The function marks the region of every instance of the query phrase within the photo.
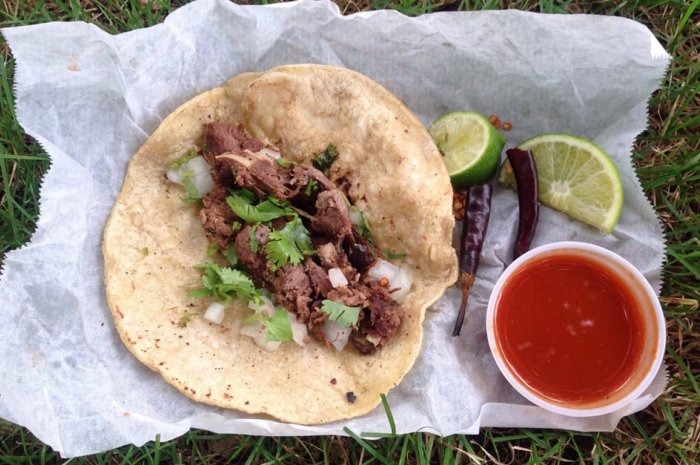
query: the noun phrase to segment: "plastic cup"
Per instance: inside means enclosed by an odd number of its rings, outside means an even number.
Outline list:
[[[548,244],[531,250],[514,261],[502,274],[496,283],[489,300],[486,317],[486,326],[489,345],[494,358],[502,374],[519,393],[535,404],[555,413],[578,417],[583,417],[603,415],[620,409],[640,396],[656,376],[663,359],[666,341],[665,320],[661,307],[655,292],[641,273],[625,259],[607,249],[591,244],[568,241]],[[505,286],[513,279],[522,279],[535,264],[548,258],[562,256],[589,260],[613,275],[630,290],[629,294],[634,296],[638,315],[637,322],[641,322],[643,343],[633,369],[623,380],[620,386],[600,398],[589,398],[584,401],[575,401],[558,399],[536,387],[514,367],[504,341],[500,340],[507,331],[496,326],[497,312],[508,312],[506,305],[514,305],[501,298]],[[556,380],[538,380],[540,384]],[[542,337],[547,337],[546,331],[542,331]],[[504,313],[500,322],[508,315]]]

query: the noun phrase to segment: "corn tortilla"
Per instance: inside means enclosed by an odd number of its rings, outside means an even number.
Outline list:
[[[348,69],[319,65],[293,65],[274,68],[262,73],[245,73],[231,79],[226,84],[196,96],[169,115],[130,161],[124,183],[105,228],[103,246],[106,294],[115,325],[125,345],[141,361],[190,398],[203,403],[301,424],[319,424],[363,415],[379,404],[381,395],[397,385],[412,366],[420,350],[425,311],[457,277],[457,257],[450,243],[454,224],[451,207],[452,190],[439,153],[421,122],[391,93],[367,77]],[[252,136],[278,147],[285,157],[306,165],[332,142],[340,152],[328,175],[332,179],[348,182],[351,200],[366,212],[377,248],[407,254],[404,260],[412,270],[414,282],[406,303],[407,315],[392,342],[370,355],[362,355],[350,344],[340,353],[314,342],[302,347],[286,342],[275,353],[264,350],[239,332],[241,321],[250,311],[233,305],[219,327],[200,317],[209,301],[189,299],[186,292],[199,282],[200,274],[193,266],[207,261],[207,240],[199,220],[197,206],[182,202],[183,189],[165,179],[165,166],[191,148],[203,146],[204,124],[216,121],[244,125]],[[348,392],[354,393],[355,402],[348,401]],[[190,319],[184,326],[183,315]]]

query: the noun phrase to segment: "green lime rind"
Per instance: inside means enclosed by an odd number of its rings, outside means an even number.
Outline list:
[[[505,137],[482,115],[475,112],[458,111],[445,114],[430,125],[429,131],[442,155],[446,167],[452,183],[454,187],[467,187],[471,185],[487,182],[494,174],[498,167],[501,152],[505,144]]]

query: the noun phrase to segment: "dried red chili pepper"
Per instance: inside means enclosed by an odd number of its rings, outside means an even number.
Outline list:
[[[464,220],[460,243],[460,254],[459,259],[461,296],[461,300],[455,325],[452,335],[459,336],[466,312],[469,293],[474,283],[484,240],[487,231],[491,208],[492,186],[488,184],[480,184],[469,187],[465,194],[465,207]]]
[[[513,254],[513,259],[515,259],[524,253],[528,251],[536,230],[539,210],[538,193],[538,182],[536,166],[532,152],[523,150],[516,148],[512,148],[505,151],[511,165],[515,177],[517,188],[519,208],[519,222]]]

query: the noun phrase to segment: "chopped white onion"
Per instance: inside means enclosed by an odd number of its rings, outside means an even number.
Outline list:
[[[389,287],[390,290],[398,289],[390,294],[393,299],[400,303],[404,302],[411,288],[413,277],[408,267],[402,266],[393,281],[390,282]]]
[[[191,171],[195,175],[210,173],[210,167],[206,160],[201,156],[196,156],[189,160],[180,167],[186,171]]]
[[[175,169],[170,169],[166,171],[166,177],[172,182],[183,185],[186,178],[190,179],[196,191],[196,198],[202,198],[214,188],[214,182],[211,176],[209,165],[202,156],[196,156]]]
[[[335,288],[347,286],[348,282],[345,276],[340,268],[335,267],[328,270],[328,275],[331,285]]]
[[[262,348],[269,351],[276,351],[282,343],[278,341],[267,341],[267,329],[260,321],[255,321],[250,324],[241,326],[240,333],[243,335],[252,338],[257,345]]]
[[[257,304],[252,300],[248,302],[248,307],[257,312],[261,312],[264,316],[270,317],[274,314],[275,310],[274,303],[267,297],[263,295],[261,298],[262,302],[259,304]]]
[[[295,314],[288,312],[288,317],[291,328],[294,341],[299,345],[303,347],[307,345],[309,341],[308,330],[306,324],[299,322]]]
[[[280,341],[267,341],[267,328],[259,321],[255,321],[253,322],[242,326],[240,332],[244,335],[252,338],[257,345],[266,350],[271,351],[276,351],[279,347],[281,343]],[[265,316],[270,317],[275,313],[275,306],[271,299],[263,295],[259,304],[252,301],[248,301],[248,307],[257,312],[259,312]]]
[[[326,337],[331,343],[337,351],[342,351],[347,343],[352,330],[352,328],[345,328],[337,324],[335,321],[327,320],[323,326],[323,331]]]
[[[182,176],[179,170],[180,169],[168,169],[166,172],[166,176],[171,182],[179,184],[182,184],[183,182]]]
[[[215,302],[210,304],[205,312],[204,317],[207,320],[213,323],[218,325],[222,323],[225,315],[225,306],[219,302]]]
[[[367,273],[372,278],[378,280],[385,278],[391,283],[399,272],[399,267],[387,261],[382,259],[378,259],[375,264],[375,265],[370,268]]]
[[[362,212],[357,207],[353,206],[352,205],[349,209],[349,216],[351,224],[356,226],[360,226],[362,223]]]
[[[210,173],[206,173],[202,174],[198,174],[192,178],[192,182],[197,192],[197,197],[202,198],[214,189],[215,185]]]
[[[404,302],[411,288],[413,278],[409,269],[405,266],[399,267],[383,259],[378,259],[374,266],[368,270],[368,275],[372,278],[378,280],[385,278],[388,280],[388,289],[392,291],[391,295],[393,299],[400,303]]]

